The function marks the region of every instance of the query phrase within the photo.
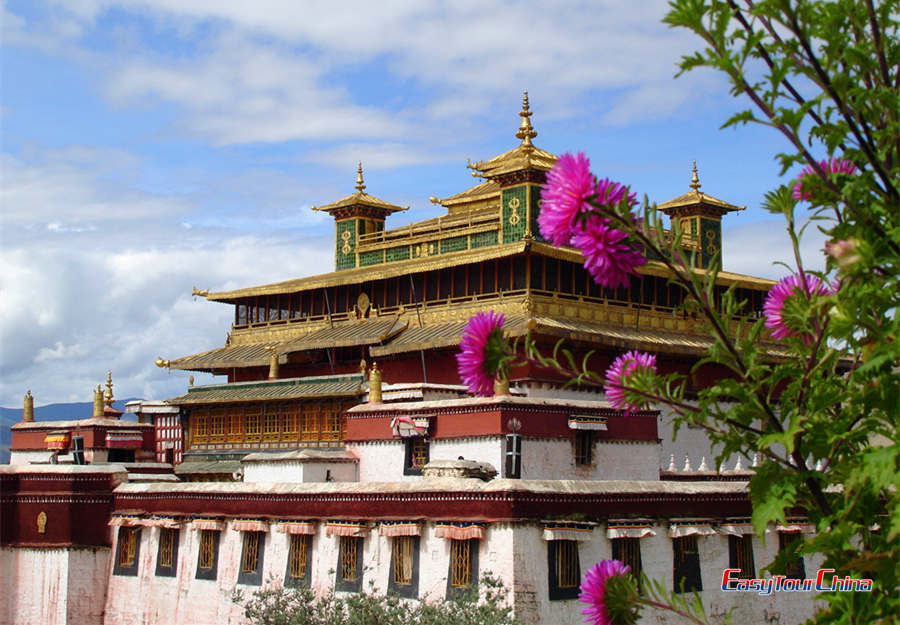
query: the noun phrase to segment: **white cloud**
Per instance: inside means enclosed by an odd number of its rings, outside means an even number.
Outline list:
[[[72,149],[67,160],[57,151],[34,154],[29,165],[18,161],[4,174],[5,202],[18,206],[4,226],[4,245],[0,252],[0,367],[0,405],[18,406],[25,388],[31,388],[39,404],[61,401],[90,401],[90,389],[103,380],[108,369],[113,371],[119,397],[165,398],[184,392],[187,375],[159,370],[152,362],[159,356],[174,358],[223,345],[234,309],[190,296],[192,286],[222,290],[329,271],[333,264],[331,237],[317,232],[278,232],[262,229],[255,235],[237,234],[228,229],[204,227],[182,228],[178,216],[187,206],[182,198],[147,194],[130,187],[108,183],[99,188],[105,160],[78,158],[83,151]],[[76,225],[51,231],[42,226],[48,216],[78,216],[64,223]],[[100,205],[116,207],[120,214],[106,217]],[[265,201],[265,186],[246,190]],[[87,220],[100,226],[94,229],[77,226]],[[63,205],[65,185],[74,191]],[[157,210],[151,216],[144,208],[150,204]],[[41,179],[45,185],[29,183]]]
[[[156,30],[139,45],[132,30],[117,53],[90,56],[105,77],[108,95],[119,103],[152,105],[157,101],[173,102],[187,111],[178,128],[222,145],[297,140],[387,139],[404,142],[452,135],[431,120],[475,114],[496,121],[498,110],[508,114],[512,95],[530,86],[544,120],[579,113],[620,125],[649,116],[664,118],[704,99],[710,78],[694,73],[673,81],[677,59],[697,46],[688,32],[670,29],[660,22],[667,8],[663,0],[635,3],[623,0],[589,3],[578,0],[549,4],[541,2],[345,2],[337,9],[332,2],[276,0],[246,3],[199,0],[122,0],[118,2],[83,2],[70,11],[63,3],[54,11],[90,31],[103,13],[116,8]],[[153,35],[178,40],[177,52],[168,51]],[[46,37],[75,42],[54,31]]]
[[[729,271],[778,280],[788,274],[788,270],[780,262],[796,268],[793,251],[784,220],[772,219],[729,227],[726,220],[723,236],[723,243],[724,268]],[[801,241],[800,250],[805,269],[824,271],[825,266],[824,247],[826,237],[812,225],[806,231]]]

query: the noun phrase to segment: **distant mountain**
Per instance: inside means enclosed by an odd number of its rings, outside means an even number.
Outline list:
[[[76,402],[72,403],[58,403],[35,407],[35,421],[71,420],[87,418],[91,416],[93,408],[93,402]],[[11,435],[10,427],[22,420],[23,408],[12,408],[0,407],[0,464],[5,464],[9,462],[10,455]],[[129,398],[122,400],[118,400],[113,403],[113,407],[123,411],[127,402],[132,401],[137,398]],[[125,414],[122,419],[136,420],[134,415]]]

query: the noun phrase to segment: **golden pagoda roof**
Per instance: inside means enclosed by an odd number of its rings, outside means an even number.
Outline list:
[[[210,301],[233,303],[240,298],[298,292],[319,288],[361,283],[367,281],[395,277],[415,273],[481,262],[515,255],[530,250],[544,255],[576,262],[583,262],[581,251],[566,247],[558,248],[546,243],[535,241],[518,241],[470,250],[465,250],[437,255],[350,269],[262,285],[221,292],[195,291],[195,295],[203,296]],[[776,283],[771,280],[733,272],[719,271],[717,283],[726,286],[736,284],[741,287],[767,291]],[[659,262],[651,261],[638,269],[638,273],[666,277],[670,275],[667,269]],[[706,272],[701,268],[694,268],[695,273],[702,275]]]
[[[435,197],[431,198],[431,202],[449,208],[460,204],[464,204],[492,198],[499,197],[500,191],[500,184],[493,180],[488,180],[476,186],[443,199],[439,199]]]
[[[409,206],[403,207],[384,201],[365,192],[366,186],[363,181],[362,166],[359,162],[357,173],[356,193],[347,196],[341,199],[323,206],[311,206],[312,210],[330,212],[337,209],[355,206],[364,206],[376,208],[386,212],[391,213],[408,210]]]
[[[473,250],[464,250],[432,256],[350,269],[263,285],[250,287],[230,291],[206,293],[205,297],[210,301],[231,302],[245,297],[296,292],[325,287],[359,283],[376,279],[383,279],[442,268],[468,264],[515,255],[524,252],[528,246],[528,241],[517,242],[480,248]]]
[[[725,212],[745,210],[746,206],[737,206],[724,201],[702,192],[696,165],[694,160],[692,170],[691,187],[690,191],[676,198],[660,204],[656,207],[663,211],[687,207],[701,205],[705,205]]]
[[[527,90],[523,95],[523,105],[519,115],[522,119],[518,130],[515,136],[521,140],[520,145],[506,152],[487,161],[480,161],[476,163],[469,163],[468,167],[474,171],[473,175],[487,179],[491,179],[514,171],[531,170],[550,171],[558,157],[533,145],[532,141],[538,134],[531,125],[530,118],[533,114],[530,110]]]

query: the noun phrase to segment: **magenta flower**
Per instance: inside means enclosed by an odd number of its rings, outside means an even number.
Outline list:
[[[656,356],[633,350],[618,357],[608,369],[605,376],[606,383],[604,387],[605,393],[613,408],[629,412],[640,409],[649,402],[641,401],[635,403],[629,403],[624,387],[629,385],[629,378],[641,373],[656,373]]]
[[[585,223],[584,230],[577,230],[572,237],[572,245],[581,250],[585,260],[584,265],[596,283],[608,288],[629,287],[629,276],[636,273],[636,268],[646,263],[646,258],[639,252],[632,249],[626,240],[627,234],[610,226],[609,220],[593,216]]]
[[[786,312],[786,308],[793,296],[800,295],[808,299],[813,295],[827,296],[833,294],[832,289],[817,277],[804,272],[805,287],[799,275],[793,274],[782,279],[769,291],[763,306],[763,311],[766,317],[765,326],[772,330],[772,338],[781,339],[793,336],[802,336],[804,342],[809,343],[813,342],[813,337],[803,333],[792,327]]]
[[[817,175],[811,166],[806,166],[797,177],[797,182],[794,184],[792,193],[795,200],[800,201],[808,201],[810,198],[810,183],[817,179]],[[837,174],[855,175],[858,172],[856,166],[850,161],[836,158],[832,158],[831,161],[821,160],[819,164],[822,170],[828,175]]]
[[[582,152],[577,155],[567,154],[562,155],[547,175],[547,180],[541,192],[542,202],[537,222],[542,236],[553,245],[560,246],[569,244],[574,220],[577,214],[592,209],[586,200],[593,196],[597,188],[596,181],[590,171],[590,161]]]
[[[636,621],[638,615],[633,590],[621,582],[627,580],[626,576],[630,571],[630,567],[617,560],[606,560],[596,564],[588,570],[581,584],[579,600],[589,605],[582,610],[586,622],[595,625],[625,625]]]
[[[460,342],[460,353],[456,355],[459,376],[472,393],[483,396],[492,396],[494,380],[503,365],[507,350],[507,344],[502,332],[504,321],[504,315],[493,311],[480,312],[470,319],[463,330]]]

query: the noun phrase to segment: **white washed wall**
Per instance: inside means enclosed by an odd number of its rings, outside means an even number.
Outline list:
[[[297,462],[288,460],[279,462],[243,462],[243,482],[284,482],[288,483],[307,482],[325,482],[328,470],[333,481],[346,482],[357,482],[357,464],[350,462]]]
[[[809,618],[815,610],[815,593],[785,592],[764,596],[753,593],[723,592],[720,587],[723,569],[728,568],[728,537],[723,535],[697,537],[701,561],[701,578],[703,590],[700,595],[709,616],[716,622],[724,622],[724,615],[733,607],[732,622],[737,624],[752,623],[797,623]],[[517,614],[527,621],[546,625],[582,623],[581,609],[585,606],[576,599],[549,601],[548,589],[547,543],[543,540],[540,526],[523,524],[517,527],[515,590]],[[673,549],[667,525],[655,525],[656,536],[641,539],[642,564],[645,575],[663,583],[667,591],[673,587]],[[597,562],[611,558],[612,548],[602,525],[595,529],[591,540],[580,544],[579,555],[582,575]],[[754,555],[757,573],[774,558],[777,551],[777,535],[767,534],[766,546],[754,537]],[[647,625],[674,625],[683,622],[666,612],[645,610],[640,623]],[[806,558],[807,577],[813,577],[821,561],[817,558]]]
[[[38,623],[49,625],[76,623],[87,625],[102,625],[110,549],[105,547],[87,548],[40,548],[2,547],[0,551],[0,576],[5,582],[0,603],[0,623],[12,625],[32,625]]]

